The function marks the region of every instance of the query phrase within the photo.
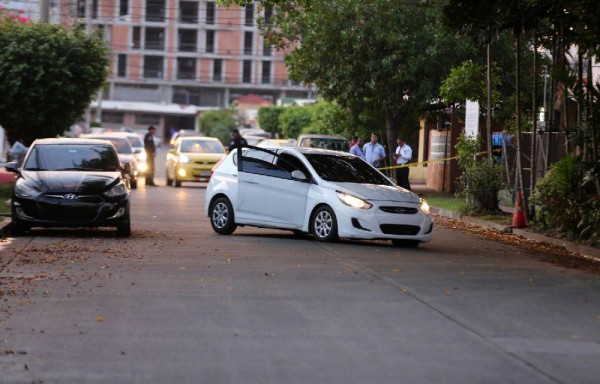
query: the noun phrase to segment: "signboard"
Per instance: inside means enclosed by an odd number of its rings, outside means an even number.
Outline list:
[[[466,104],[465,127],[465,136],[477,136],[479,132],[479,103],[467,99]]]

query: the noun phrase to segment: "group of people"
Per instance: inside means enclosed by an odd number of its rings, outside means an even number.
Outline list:
[[[353,141],[354,143],[350,149],[350,153],[363,159],[375,167],[380,167],[385,160],[386,156],[384,147],[378,141],[378,136],[373,132],[370,142],[365,144],[361,137],[354,137]],[[406,165],[411,161],[412,155],[412,150],[403,137],[397,137],[397,146],[393,155],[393,159],[396,166],[396,178],[399,186],[406,189],[411,190],[409,179],[409,167]]]

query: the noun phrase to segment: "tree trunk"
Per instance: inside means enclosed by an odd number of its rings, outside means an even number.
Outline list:
[[[532,109],[533,120],[531,143],[531,152],[530,175],[530,195],[533,191],[536,183],[536,162],[537,140],[537,123],[538,119],[537,114],[538,111],[537,106],[537,78],[538,74],[537,59],[537,39],[534,32],[533,43],[533,86]],[[529,203],[529,217],[535,217],[535,205]]]
[[[487,135],[486,139],[487,143],[488,161],[491,166],[493,161],[492,152],[492,130],[491,126],[492,122],[492,74],[491,43],[487,43],[487,74],[486,78],[487,84],[487,106],[486,119]]]
[[[524,196],[523,191],[522,165],[521,158],[521,124],[520,101],[520,73],[521,69],[520,62],[520,50],[521,46],[520,39],[520,33],[515,36],[515,48],[516,52],[515,56],[516,66],[516,77],[515,81],[516,95],[515,99],[516,101],[516,162],[515,185],[515,191],[521,192],[521,196]],[[525,201],[523,206],[527,206],[527,201]]]

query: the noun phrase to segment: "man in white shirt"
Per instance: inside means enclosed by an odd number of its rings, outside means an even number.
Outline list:
[[[359,137],[355,137],[354,139],[355,143],[350,149],[349,153],[357,156],[364,160],[366,160],[365,155],[362,148],[364,143],[363,139]]]
[[[363,150],[365,155],[366,161],[375,167],[379,167],[385,159],[385,151],[383,146],[378,143],[378,136],[374,132],[371,136],[371,141],[363,146]]]
[[[394,158],[397,165],[404,165],[409,163],[412,157],[412,150],[410,146],[406,142],[404,138],[400,137],[397,140],[397,147],[395,151]],[[397,182],[399,186],[408,190],[411,190],[409,179],[409,166],[403,166],[405,167],[396,168],[396,176]]]

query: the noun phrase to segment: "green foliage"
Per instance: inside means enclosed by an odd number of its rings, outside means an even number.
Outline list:
[[[98,90],[106,80],[109,62],[107,49],[102,39],[98,36],[91,36],[77,30],[68,31],[60,26],[43,23],[30,23],[0,22],[0,107],[0,123],[6,130],[10,140],[22,138],[27,142],[40,137],[53,137],[62,133],[81,117]]]
[[[5,204],[5,202],[11,198],[14,189],[15,181],[11,182],[0,184],[0,213],[9,213],[10,211],[10,206]]]
[[[485,103],[487,99],[486,67],[482,64],[470,60],[464,62],[459,66],[451,69],[449,76],[443,80],[440,89],[440,94],[447,105],[456,102],[464,103],[467,99],[480,102]],[[497,68],[492,75],[493,88],[499,85],[500,79],[497,75],[498,72]],[[497,91],[492,93],[492,101],[495,105],[500,97]]]
[[[279,122],[282,134],[287,138],[296,138],[301,134],[306,127],[310,126],[312,117],[311,107],[307,106],[293,106],[285,108],[279,117]]]
[[[231,136],[231,131],[236,128],[238,124],[234,116],[234,111],[221,109],[221,110],[206,111],[201,114],[199,118],[200,130],[208,136],[218,138],[222,143],[226,145],[229,143]]]
[[[581,164],[581,158],[570,155],[555,163],[548,171],[542,180],[538,182],[532,195],[532,201],[536,206],[536,212],[535,225],[541,229],[553,229],[563,234],[569,238],[587,242],[596,246],[600,245],[600,197],[596,192],[595,185],[600,178],[600,166],[587,165]]]
[[[279,117],[286,107],[274,106],[269,107],[263,107],[259,108],[258,113],[258,123],[261,128],[267,132],[274,133],[280,133],[281,131],[279,124]]]
[[[491,163],[487,159],[477,158],[477,153],[480,147],[480,139],[469,136],[460,135],[456,147],[457,148],[458,164],[463,174],[457,180],[457,193],[466,198],[466,205],[461,213],[479,214],[489,212],[494,212],[499,210],[498,201],[498,192],[505,187],[503,176],[504,167],[496,163]]]

